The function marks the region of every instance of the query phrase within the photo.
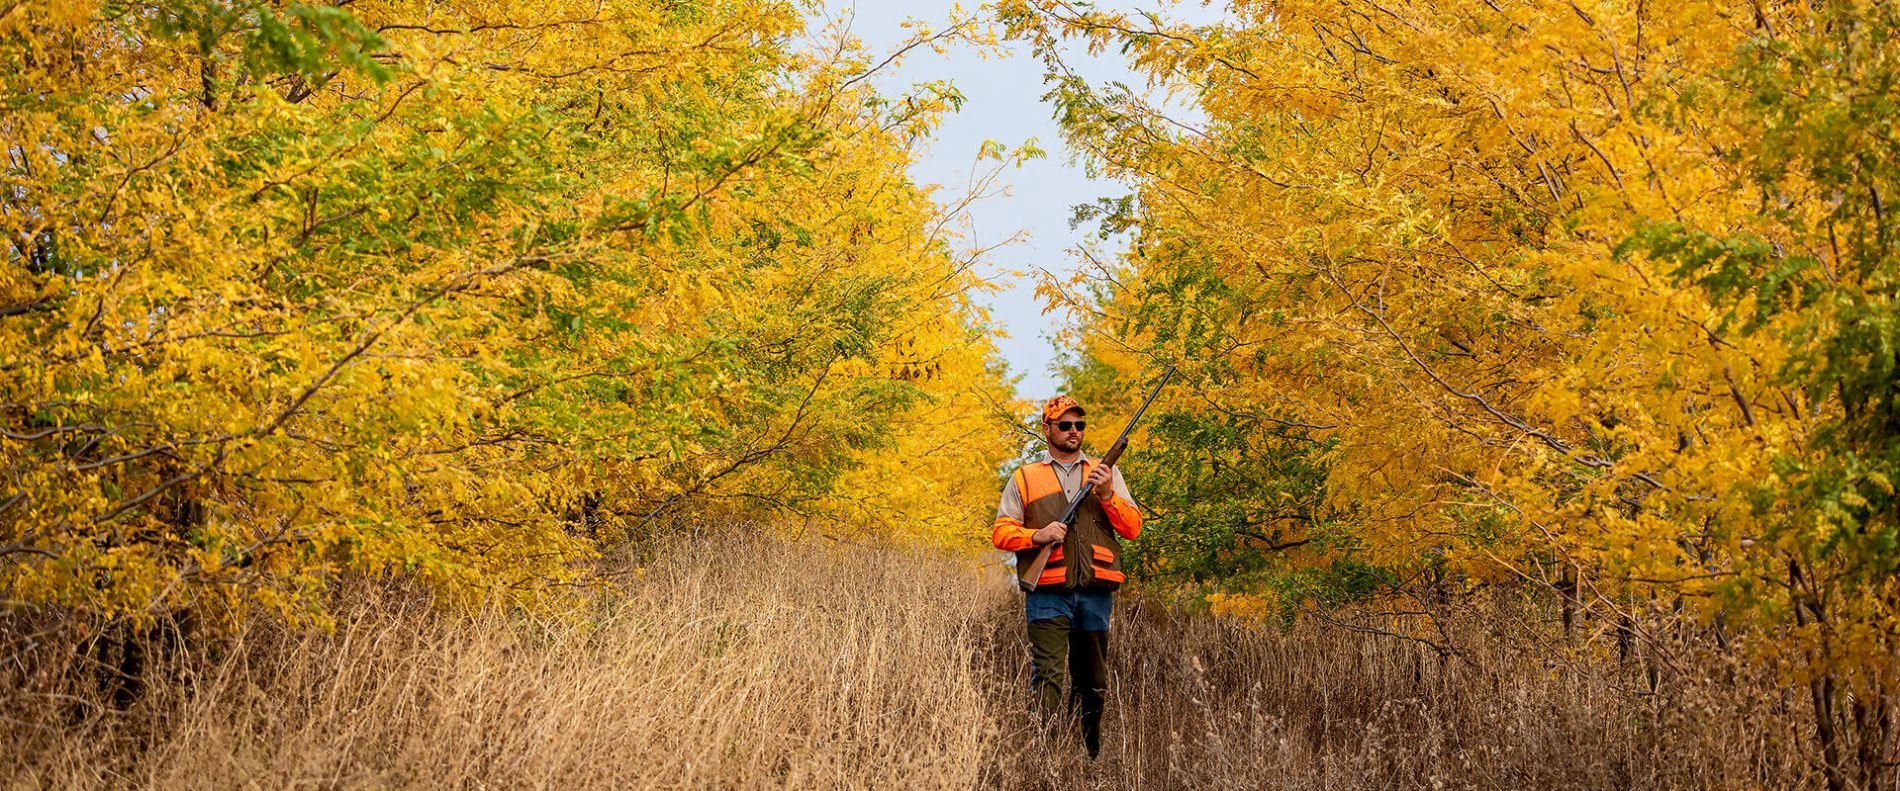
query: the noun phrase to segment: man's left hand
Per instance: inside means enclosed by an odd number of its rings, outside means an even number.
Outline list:
[[[1093,488],[1096,495],[1102,502],[1107,502],[1113,499],[1114,493],[1112,485],[1113,475],[1113,469],[1105,466],[1096,466],[1090,472],[1085,482]]]

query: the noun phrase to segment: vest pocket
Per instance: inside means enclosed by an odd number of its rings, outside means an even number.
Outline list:
[[[1089,569],[1091,578],[1095,581],[1118,585],[1125,581],[1125,575],[1115,567],[1116,555],[1114,551],[1108,547],[1100,544],[1090,544],[1093,563]]]

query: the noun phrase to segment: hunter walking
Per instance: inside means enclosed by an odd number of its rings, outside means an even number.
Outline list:
[[[1074,398],[1064,395],[1051,398],[1042,409],[1042,429],[1048,448],[1039,460],[1013,471],[1002,495],[993,525],[992,542],[999,549],[1016,553],[1019,569],[1030,569],[1044,545],[1052,545],[1045,567],[1024,599],[1035,702],[1047,721],[1064,714],[1064,693],[1078,714],[1084,743],[1091,758],[1099,754],[1101,725],[1108,679],[1108,633],[1114,591],[1124,580],[1120,540],[1137,538],[1143,521],[1118,468],[1085,456],[1081,449],[1086,426],[1084,409]],[[1083,486],[1091,488],[1069,525],[1060,521]]]

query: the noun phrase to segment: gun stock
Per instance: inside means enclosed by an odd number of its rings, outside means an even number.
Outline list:
[[[1128,445],[1128,435],[1166,383],[1173,371],[1174,366],[1170,366],[1121,433],[1109,450],[1100,460],[1100,467],[1112,469]],[[1045,570],[1053,549],[1060,541],[1042,545],[1034,560],[1021,574],[1018,579],[1019,587],[1025,592],[1033,592],[1037,588],[1039,578]],[[1071,524],[1080,507],[1092,493],[1092,487],[1084,485],[1072,499],[1059,522],[1066,526]]]
[[[1042,546],[1035,559],[1018,580],[1019,586],[1024,592],[1032,592],[1037,589],[1039,579],[1045,568],[1052,553],[1052,547],[1058,542],[1052,542]]]

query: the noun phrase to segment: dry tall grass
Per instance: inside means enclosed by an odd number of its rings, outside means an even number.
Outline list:
[[[1650,691],[1639,669],[1606,661],[1577,668],[1551,664],[1478,627],[1461,634],[1469,655],[1447,662],[1413,644],[1311,624],[1286,632],[1259,629],[1123,597],[1112,637],[1116,671],[1102,761],[1044,741],[1029,724],[1020,605],[1006,578],[972,572],[966,562],[922,551],[736,537],[665,547],[579,618],[547,619],[497,611],[456,617],[432,611],[420,594],[368,586],[342,597],[342,620],[334,634],[265,625],[146,664],[147,689],[122,708],[70,640],[18,616],[5,623],[0,762],[12,787],[229,787],[998,788],[1738,788],[1813,785],[1800,710],[1770,683],[1728,681],[1734,669],[1707,657]]]

